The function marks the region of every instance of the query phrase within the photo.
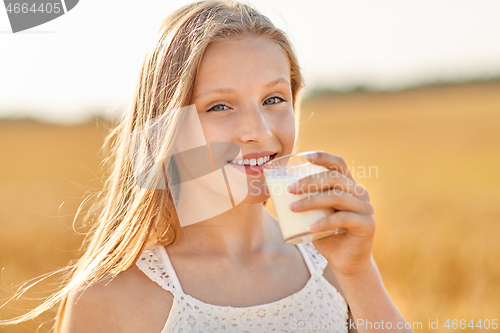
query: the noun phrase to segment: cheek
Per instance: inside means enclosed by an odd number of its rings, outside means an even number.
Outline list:
[[[233,127],[229,126],[223,119],[219,119],[215,122],[214,119],[209,119],[200,117],[201,125],[205,138],[207,142],[233,142],[234,132]]]
[[[295,139],[296,134],[295,123],[295,117],[292,108],[285,113],[278,117],[274,121],[274,134],[279,140],[282,146],[282,154],[284,155],[291,154],[293,150]]]

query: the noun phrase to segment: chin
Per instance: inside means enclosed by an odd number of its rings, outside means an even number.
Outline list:
[[[248,193],[244,200],[242,202],[246,204],[255,204],[262,203],[264,202],[270,198],[265,182],[254,182],[254,183],[248,185]]]
[[[249,204],[256,204],[263,203],[271,197],[268,195],[263,194],[261,195],[252,195],[249,193],[246,198],[242,201],[242,203]]]

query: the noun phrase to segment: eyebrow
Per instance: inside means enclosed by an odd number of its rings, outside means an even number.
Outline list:
[[[194,99],[198,99],[206,95],[218,93],[228,93],[233,92],[233,88],[217,88],[215,89],[211,89],[201,93],[194,97]],[[290,82],[286,79],[282,77],[268,83],[263,87],[268,88],[270,88],[283,83],[290,85]]]

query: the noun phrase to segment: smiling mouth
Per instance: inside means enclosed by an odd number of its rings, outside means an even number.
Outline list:
[[[257,158],[243,159],[228,161],[229,164],[245,166],[260,166],[275,158],[277,154],[277,153],[274,154]]]

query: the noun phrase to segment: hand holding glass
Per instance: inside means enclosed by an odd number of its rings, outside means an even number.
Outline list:
[[[302,199],[312,194],[311,192],[299,194],[292,194],[287,189],[288,186],[295,183],[302,178],[328,170],[327,168],[312,163],[306,159],[307,155],[318,151],[307,151],[274,159],[264,165],[263,169],[266,181],[278,219],[279,225],[285,242],[291,244],[304,243],[323,238],[338,233],[345,232],[345,228],[335,229],[315,233],[311,233],[308,229],[309,225],[335,212],[333,208],[309,210],[301,212],[293,212],[290,208],[291,203]]]

